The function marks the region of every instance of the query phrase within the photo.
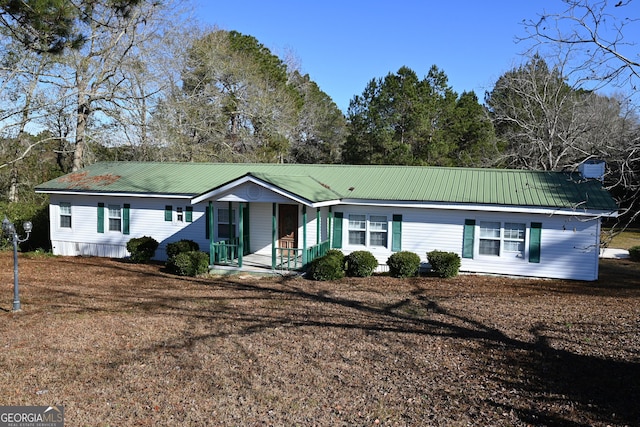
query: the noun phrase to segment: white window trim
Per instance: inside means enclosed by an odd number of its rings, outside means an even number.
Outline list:
[[[106,208],[107,208],[107,212],[106,219],[107,222],[106,227],[107,231],[111,233],[118,233],[122,234],[123,227],[122,210],[122,205],[116,204],[108,204]],[[111,230],[111,219],[118,219],[120,225],[118,230]],[[117,208],[119,213],[119,217],[112,217],[111,212],[112,208]]]
[[[58,208],[58,221],[57,225],[59,230],[72,230],[73,228],[73,211],[72,204],[69,202],[60,202]],[[61,220],[62,216],[70,216],[70,227],[65,227],[61,226]],[[69,215],[65,214],[63,215],[62,210],[63,205],[68,205],[69,209]]]
[[[374,213],[369,214],[355,213],[346,213],[346,231],[342,238],[346,240],[346,246],[352,248],[367,248],[385,250],[390,250],[391,241],[390,240],[390,215]],[[371,227],[371,217],[382,217],[386,218],[386,230],[383,231],[379,230],[373,230]],[[365,235],[365,244],[351,244],[349,235],[351,231],[364,231]],[[351,217],[356,215],[365,217],[365,229],[353,229],[350,227]],[[386,245],[371,245],[371,233],[379,233],[382,232],[386,233]],[[375,222],[382,222],[380,221],[372,221]]]
[[[476,236],[478,236],[474,243],[474,257],[477,256],[480,258],[493,259],[511,259],[524,260],[528,259],[528,253],[529,249],[527,244],[529,241],[529,235],[531,224],[531,222],[519,222],[516,220],[478,219],[476,225]],[[483,254],[480,253],[480,240],[499,240],[499,255]],[[489,237],[481,237],[481,223],[500,223],[500,237],[493,238]],[[524,225],[524,234],[522,240],[505,237],[505,224],[513,224]],[[522,242],[523,247],[523,251],[507,251],[505,248],[505,241],[517,241]]]

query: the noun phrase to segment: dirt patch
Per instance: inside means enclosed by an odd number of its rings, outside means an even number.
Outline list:
[[[0,254],[0,405],[64,405],[67,425],[275,425],[514,425],[619,426],[640,424],[640,264],[610,259],[601,263],[601,281],[579,282],[464,275],[453,279],[419,278],[404,280],[380,277],[321,283],[298,278],[181,278],[167,274],[160,265],[135,265],[109,259],[20,256],[20,277],[23,313],[11,313],[13,275],[11,253]]]

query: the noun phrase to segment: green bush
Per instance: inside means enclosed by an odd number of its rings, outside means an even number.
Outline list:
[[[333,257],[337,257],[340,262],[343,263],[344,261],[345,256],[342,251],[341,251],[337,249],[329,249],[324,256]]]
[[[346,271],[346,276],[357,277],[370,277],[378,266],[378,261],[370,251],[354,251],[345,257]]]
[[[460,256],[455,253],[435,250],[427,253],[428,262],[431,266],[431,268],[439,277],[446,278],[454,277],[458,275],[461,262]]]
[[[199,251],[190,251],[188,252],[181,252],[170,259],[167,263],[167,267],[171,272],[181,276],[194,276],[208,272],[209,262],[209,256],[207,253]]]
[[[181,253],[195,251],[199,251],[199,246],[197,242],[190,240],[185,239],[175,242],[169,243],[166,248],[167,258],[170,259]]]
[[[6,216],[15,226],[20,238],[24,238],[26,234],[23,229],[23,223],[27,221],[32,221],[32,229],[28,240],[19,244],[20,250],[25,251],[31,251],[37,249],[41,249],[47,251],[51,251],[51,244],[49,230],[49,208],[48,203],[43,204],[31,203],[0,203],[0,210],[3,214],[0,217],[0,222]],[[3,236],[0,239],[0,249],[12,248],[12,243]]]
[[[130,260],[135,263],[145,263],[150,261],[155,255],[156,250],[160,244],[156,240],[148,236],[144,236],[137,238],[132,238],[127,242],[126,247],[130,254]]]
[[[313,280],[320,281],[338,280],[344,277],[344,257],[340,251],[329,251],[332,253],[328,253],[324,256],[314,259],[309,266],[307,270],[307,277]]]
[[[629,251],[630,260],[635,261],[640,261],[640,246],[634,246],[630,248]]]
[[[420,257],[415,253],[407,251],[400,251],[391,255],[386,262],[389,267],[389,272],[392,277],[402,278],[415,276],[418,274],[420,265]]]

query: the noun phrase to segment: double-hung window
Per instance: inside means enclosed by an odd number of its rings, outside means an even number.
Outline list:
[[[218,209],[217,221],[218,229],[218,237],[222,239],[226,239],[231,238],[230,233],[230,223],[232,228],[234,227],[235,209],[231,210],[231,219],[229,213],[229,209],[224,209],[220,208],[222,209]]]
[[[108,221],[109,231],[118,231],[118,232],[122,230],[122,222],[121,209],[120,205],[108,205],[108,214],[109,216]]]
[[[500,222],[494,222],[480,221],[480,228],[479,255],[501,256],[503,254],[511,254],[520,257],[524,256],[526,224],[522,223],[517,223],[505,222],[504,225]]]
[[[71,228],[72,224],[71,208],[71,204],[67,202],[61,202],[59,206],[60,224],[60,228]]]
[[[349,215],[348,232],[349,245],[388,247],[388,217],[379,215],[372,215],[352,214]]]

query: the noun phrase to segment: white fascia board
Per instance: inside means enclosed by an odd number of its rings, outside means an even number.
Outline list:
[[[194,195],[182,194],[171,194],[149,193],[132,193],[110,192],[94,192],[82,191],[60,190],[36,190],[35,193],[69,195],[92,196],[118,197],[141,198],[151,198],[174,199],[191,199]]]
[[[191,204],[197,204],[205,200],[212,198],[229,191],[236,187],[245,183],[253,183],[264,188],[298,203],[311,207],[315,206],[313,203],[306,199],[302,198],[297,195],[284,190],[281,188],[273,185],[250,175],[247,175],[222,186],[191,199]],[[250,200],[240,200],[238,201],[253,202]]]
[[[618,211],[589,210],[584,210],[564,208],[553,208],[511,205],[494,205],[472,204],[450,203],[436,203],[432,202],[422,203],[411,201],[404,202],[400,201],[368,200],[356,199],[342,199],[339,204],[344,205],[375,206],[406,208],[432,209],[447,210],[457,210],[495,212],[522,213],[541,214],[552,216],[555,215],[578,216],[593,217],[618,217]]]

